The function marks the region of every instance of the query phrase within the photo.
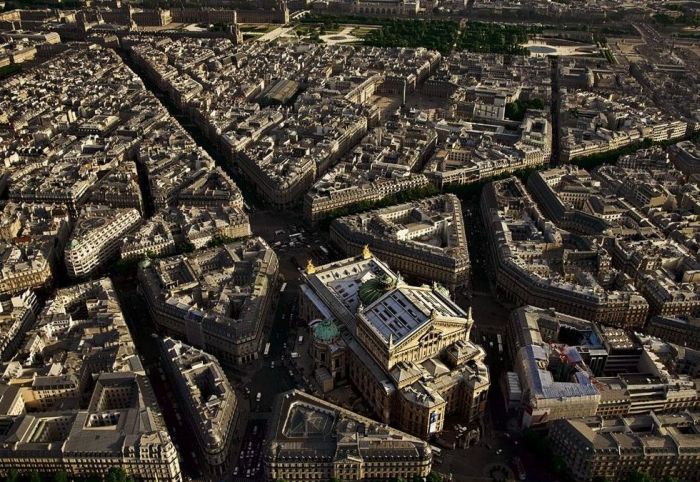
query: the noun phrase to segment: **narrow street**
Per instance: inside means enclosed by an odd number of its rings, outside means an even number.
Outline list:
[[[161,92],[146,74],[131,58],[127,51],[116,48],[115,52],[120,56],[127,66],[139,76],[143,82],[145,87],[153,94],[168,111],[171,116],[188,132],[200,147],[214,160],[216,164],[227,172],[240,188],[246,203],[250,206],[260,204],[254,189],[245,181],[237,170],[224,157],[217,148],[191,120],[186,115],[179,111],[171,99],[165,93]],[[141,170],[139,174],[140,179],[145,179],[147,176],[141,176]],[[145,196],[143,201],[147,202]]]
[[[255,191],[190,120],[176,109],[172,101],[157,88],[131,60],[125,52],[119,52],[128,66],[141,77],[145,85],[161,102],[168,111],[195,140],[234,180],[241,189],[246,203],[253,235],[262,237],[274,248],[279,260],[281,284],[286,283],[284,291],[280,293],[275,314],[264,336],[270,343],[270,353],[245,366],[223,366],[239,398],[240,414],[232,446],[232,469],[227,480],[260,480],[262,448],[265,427],[276,395],[293,388],[304,386],[305,374],[291,368],[290,350],[297,335],[295,315],[299,284],[299,270],[311,259],[316,265],[332,261],[320,247],[328,246],[327,233],[309,233],[304,230],[300,209],[281,211],[267,208],[256,195]],[[161,367],[158,337],[153,335],[157,330],[148,313],[145,302],[136,289],[136,281],[128,277],[114,282],[124,314],[155,391],[167,425],[182,456],[182,470],[188,477],[197,478],[202,476],[197,460],[196,444],[183,421],[183,415]],[[145,174],[139,170],[147,215],[151,216],[154,211]]]
[[[559,87],[559,58],[556,56],[552,56],[550,60],[552,69],[551,76],[551,98],[552,96],[551,107],[552,135],[551,158],[550,164],[553,166],[559,165],[560,159],[560,127],[560,119],[561,99]]]
[[[114,277],[113,281],[124,317],[157,399],[167,427],[178,449],[181,459],[181,468],[184,473],[193,478],[198,478],[201,474],[198,461],[196,440],[190,435],[190,429],[185,422],[186,413],[181,409],[164,371],[160,359],[160,345],[158,336],[152,336],[158,331],[148,313],[148,309],[145,301],[138,292],[134,280]]]

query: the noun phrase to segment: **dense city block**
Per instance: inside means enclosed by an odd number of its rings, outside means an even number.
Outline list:
[[[9,482],[350,482],[461,482],[522,480],[536,482],[700,482],[700,7],[693,1],[334,0],[0,0],[0,479]]]

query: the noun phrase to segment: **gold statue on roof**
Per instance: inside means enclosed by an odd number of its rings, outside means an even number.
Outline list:
[[[365,244],[362,252],[363,259],[368,259],[372,257],[373,256],[367,244]]]
[[[311,259],[308,259],[307,262],[306,269],[306,273],[308,274],[312,274],[316,272],[316,268]]]

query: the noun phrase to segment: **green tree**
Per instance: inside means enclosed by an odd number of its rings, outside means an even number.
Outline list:
[[[427,476],[426,481],[427,482],[442,482],[442,480],[443,480],[441,475],[434,472],[432,472]]]
[[[59,471],[54,474],[53,478],[53,482],[69,482],[69,477],[67,472],[63,471]]]
[[[550,465],[553,472],[560,476],[565,475],[567,471],[567,467],[564,458],[558,455],[554,455],[550,460]]]
[[[423,47],[439,51],[444,54],[449,53],[456,40],[458,32],[458,24],[453,21],[429,20],[386,19],[382,24],[381,28],[368,32],[363,41],[367,45],[381,47],[406,47],[410,48]]]
[[[30,473],[28,481],[31,482],[42,482],[42,477],[38,472],[34,471]]]
[[[7,475],[5,479],[5,482],[19,482],[20,478],[20,474],[19,473],[16,469],[13,468],[9,470]]]
[[[120,467],[113,467],[109,469],[109,470],[104,480],[106,482],[133,482],[133,479],[127,475],[125,471]]]
[[[591,169],[604,164],[614,164],[621,156],[633,153],[640,149],[648,148],[654,145],[665,145],[664,142],[653,142],[650,138],[645,138],[643,141],[618,148],[613,150],[576,158],[571,160],[571,163],[576,165],[585,169]],[[676,143],[678,140],[674,140]]]
[[[207,244],[207,247],[214,247],[219,246],[230,243],[236,240],[236,238],[218,234],[213,236]]]
[[[627,482],[656,482],[654,478],[645,472],[632,472],[622,481]]]
[[[525,114],[528,109],[536,109],[540,110],[544,108],[544,103],[541,99],[535,98],[536,99],[522,100],[516,100],[515,102],[506,104],[505,117],[509,119],[519,121],[523,120]]]
[[[180,254],[185,254],[193,252],[195,248],[194,244],[188,241],[185,241],[176,247],[177,252]]]

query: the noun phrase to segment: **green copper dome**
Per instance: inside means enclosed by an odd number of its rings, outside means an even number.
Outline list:
[[[360,300],[364,306],[368,306],[379,298],[393,287],[394,283],[393,279],[386,275],[381,277],[373,278],[363,283],[359,288],[358,293]]]
[[[339,336],[339,331],[337,326],[334,321],[330,319],[327,319],[323,321],[316,324],[313,329],[313,333],[314,337],[320,341],[328,342],[333,340]]]

